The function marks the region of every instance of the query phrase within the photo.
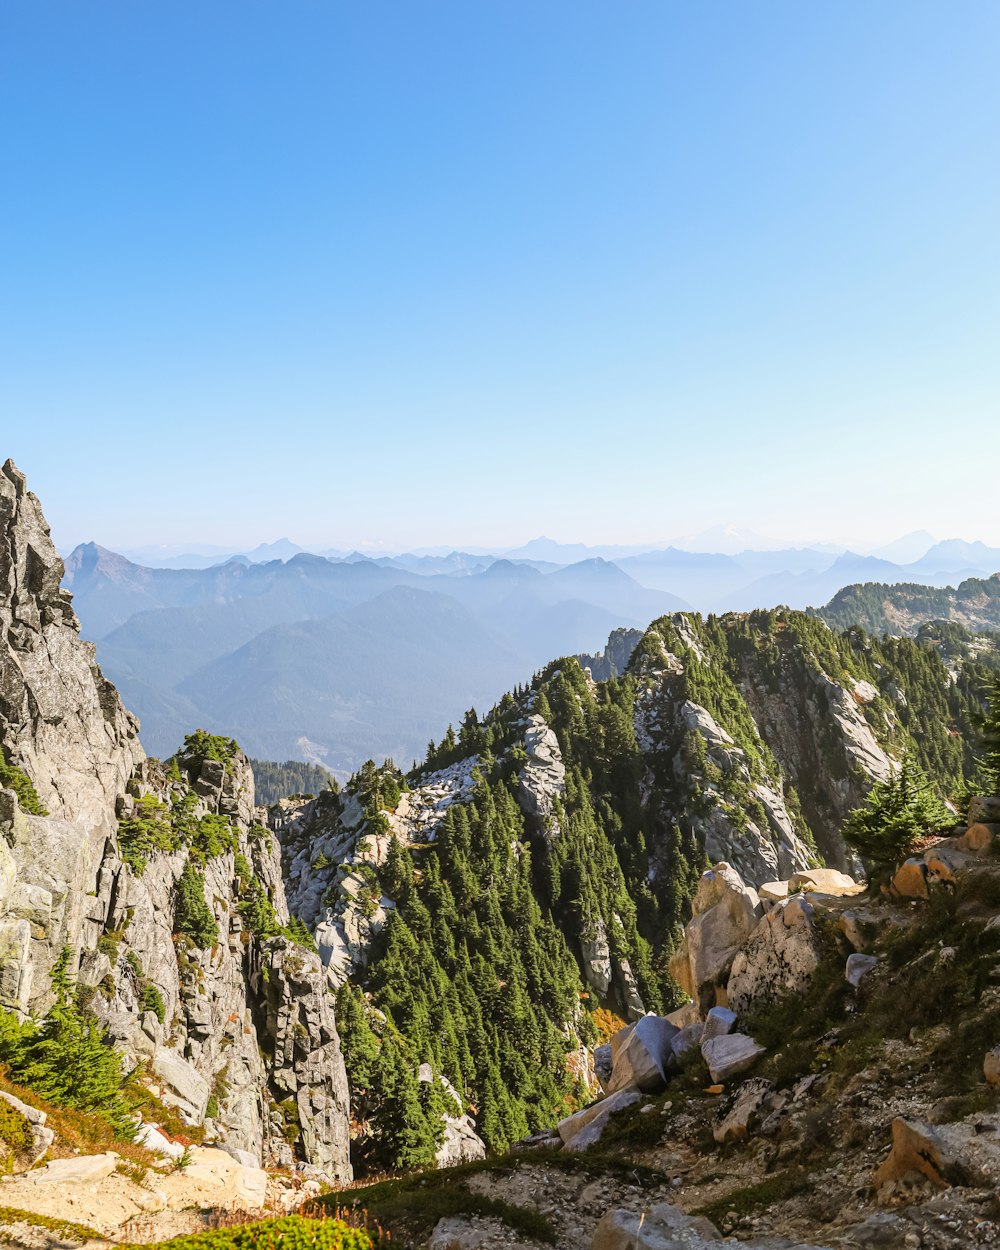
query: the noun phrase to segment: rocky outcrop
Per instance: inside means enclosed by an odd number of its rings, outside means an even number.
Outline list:
[[[327,981],[318,957],[277,934],[288,921],[278,844],[255,818],[253,778],[248,762],[233,743],[178,754],[170,769],[143,756],[136,724],[94,662],[93,647],[81,640],[69,595],[59,588],[62,569],[37,500],[9,461],[0,473],[0,736],[4,762],[18,770],[20,793],[0,789],[0,1007],[42,1015],[50,1003],[50,970],[65,946],[85,996],[129,1067],[146,1064],[151,1084],[191,1123],[205,1123],[208,1134],[257,1160],[310,1161],[333,1178],[349,1178],[346,1080]],[[181,878],[200,912],[201,936],[196,940],[177,918]]]
[[[711,711],[692,697],[684,665],[695,661],[699,666],[711,663],[696,634],[697,620],[680,615],[670,618],[668,633],[676,652],[649,631],[646,650],[635,672],[639,680],[634,711],[634,732],[647,766],[642,786],[645,803],[654,805],[664,829],[679,823],[691,827],[711,861],[724,860],[734,865],[748,881],[760,882],[810,867],[814,854],[799,835],[785,800],[781,776],[764,771],[760,757],[752,759]],[[657,864],[654,847],[654,873],[670,871],[668,863]]]
[[[528,757],[518,776],[518,802],[538,833],[550,841],[559,835],[559,828],[555,813],[555,803],[565,792],[565,767],[555,733],[541,716],[533,714],[529,719],[524,739],[524,748]]]
[[[746,885],[738,873],[725,862],[716,865],[702,875],[692,904],[692,918],[686,926],[682,943],[670,962],[670,972],[682,990],[697,1003],[703,1001],[706,1010],[716,1003],[719,989],[724,987],[737,954],[756,927],[764,911],[756,891]]]
[[[804,896],[796,895],[776,905],[759,923],[733,962],[727,988],[729,1005],[739,1014],[773,1001],[787,993],[804,991],[819,963],[820,954],[813,923],[813,909]]]
[[[667,1073],[674,1056],[672,1043],[679,1030],[665,1018],[648,1014],[613,1036],[611,1040],[612,1070],[608,1091],[612,1093],[629,1088],[636,1088],[645,1093],[655,1094],[663,1090],[667,1081]]]

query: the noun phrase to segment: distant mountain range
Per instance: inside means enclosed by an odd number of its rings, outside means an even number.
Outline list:
[[[308,758],[344,775],[370,756],[391,756],[406,764],[423,754],[429,738],[472,706],[488,706],[508,687],[524,682],[553,655],[598,649],[617,625],[644,628],[653,618],[689,606],[676,596],[642,586],[616,565],[597,558],[545,572],[529,564],[500,559],[480,568],[454,560],[446,573],[432,557],[418,574],[392,560],[332,560],[304,553],[260,564],[236,559],[204,569],[148,569],[94,544],[84,544],[66,560],[66,578],[86,637],[95,641],[100,662],[143,722],[143,744],[154,754],[168,754],[193,724],[235,736],[258,758]]]
[[[946,611],[936,588],[1000,570],[1000,550],[955,540],[936,543],[905,565],[880,556],[811,548],[704,553],[673,547],[652,551],[563,545],[541,538],[499,559],[476,552],[320,555],[303,552],[285,539],[201,568],[144,566],[90,542],[75,549],[66,561],[66,577],[87,637],[96,642],[99,660],[143,722],[143,742],[152,753],[167,753],[193,724],[235,736],[258,758],[307,758],[344,775],[368,757],[392,756],[405,765],[422,754],[429,736],[473,706],[489,705],[507,688],[525,681],[553,655],[598,653],[613,629],[643,629],[662,614],[692,608],[703,612],[828,603],[822,614],[834,624],[862,623],[881,632]],[[909,555],[931,536],[910,534],[890,548]],[[955,617],[983,629],[993,616],[973,613]],[[618,551],[614,561],[594,551]],[[896,599],[886,591],[903,582]]]

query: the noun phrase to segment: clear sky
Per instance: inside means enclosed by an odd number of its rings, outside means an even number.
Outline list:
[[[4,1],[0,9],[0,444],[31,478],[62,545],[91,538],[110,546],[198,542],[249,545],[286,534],[309,545],[513,544],[542,532],[563,540],[645,542],[727,521],[791,540],[880,541],[916,528],[1000,544],[1000,7],[994,0],[592,3],[587,0],[291,0]]]

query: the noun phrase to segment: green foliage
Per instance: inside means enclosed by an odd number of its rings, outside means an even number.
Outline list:
[[[168,806],[153,795],[145,795],[136,800],[134,817],[119,822],[118,831],[119,851],[123,860],[132,870],[136,876],[141,876],[145,869],[149,856],[156,852],[171,853],[180,846],[180,836],[171,821]]]
[[[49,814],[41,802],[34,785],[25,772],[16,766],[7,762],[0,755],[0,788],[12,789],[17,796],[19,805],[24,813],[39,816],[45,816]]]
[[[55,1001],[41,1025],[28,1020],[21,1024],[5,1013],[0,1018],[0,1058],[14,1079],[56,1106],[81,1109],[102,1118],[122,1140],[130,1140],[135,1133],[125,1079],[117,1052],[108,1044],[96,1019],[80,1007],[68,970],[70,951],[67,946],[53,966],[52,981]]]
[[[284,934],[292,941],[301,946],[313,951],[317,949],[314,937],[307,924],[299,916],[291,916],[288,924],[284,929]]]
[[[315,1219],[296,1214],[178,1237],[159,1243],[159,1250],[375,1250],[380,1241],[363,1228],[356,1228],[339,1219]],[[122,1250],[137,1250],[126,1246]]]
[[[908,620],[975,624],[978,629],[985,623],[993,628],[1000,627],[1000,575],[995,574],[988,578],[969,578],[956,588],[937,588],[915,583],[885,584],[875,583],[855,584],[842,588],[827,605],[816,613],[834,628],[847,629],[856,625],[873,634],[894,634],[906,632],[900,623]]]
[[[186,862],[175,888],[174,897],[174,932],[187,936],[198,948],[207,949],[219,939],[218,926],[205,898],[203,878],[190,862]]]
[[[142,987],[140,994],[140,1005],[143,1011],[152,1011],[160,1023],[164,1023],[166,1010],[164,1001],[160,990],[150,982],[145,982]]]
[[[100,1240],[100,1234],[88,1226],[30,1211],[0,1205],[0,1228],[6,1230],[17,1224],[24,1224],[30,1227],[44,1229],[51,1233],[56,1233],[61,1241],[74,1241],[82,1243]]]
[[[994,795],[1000,793],[1000,673],[995,673],[988,679],[985,691],[987,703],[987,708],[980,725],[980,734],[981,746],[979,758],[981,778],[988,792]]]
[[[531,1241],[549,1245],[555,1243],[555,1231],[550,1220],[533,1206],[525,1207],[472,1192],[463,1183],[467,1178],[492,1169],[489,1161],[381,1181],[365,1187],[332,1192],[314,1200],[313,1209],[338,1211],[349,1208],[370,1214],[392,1232],[392,1245],[399,1235],[423,1244],[437,1222],[446,1215],[478,1216],[496,1220]],[[587,1161],[575,1156],[571,1162],[586,1172]],[[553,1165],[553,1157],[545,1157],[545,1166]],[[555,1155],[555,1167],[565,1162]],[[634,1171],[628,1174],[633,1183],[636,1175]]]
[[[273,905],[264,886],[254,874],[243,885],[243,896],[237,908],[251,934],[259,940],[266,940],[278,936],[282,931]]]
[[[908,753],[888,780],[874,782],[863,806],[853,811],[844,825],[843,834],[845,841],[858,852],[877,878],[889,873],[911,854],[920,839],[950,824],[953,818],[934,793],[930,781]]]
[[[212,735],[200,728],[185,737],[180,756],[190,762],[190,768],[199,767],[205,759],[218,761],[228,766],[240,749],[238,744],[234,739],[222,736]]]
[[[6,1144],[15,1156],[25,1151],[31,1146],[33,1139],[30,1125],[23,1115],[3,1099],[0,1099],[0,1141]]]
[[[207,813],[202,816],[193,829],[190,844],[192,858],[201,863],[235,849],[237,845],[237,832],[228,818],[212,813]]]
[[[254,776],[256,800],[259,805],[269,806],[286,797],[302,795],[307,796],[315,795],[326,789],[337,790],[337,783],[330,773],[321,766],[288,759],[282,763],[251,758],[249,762]]]

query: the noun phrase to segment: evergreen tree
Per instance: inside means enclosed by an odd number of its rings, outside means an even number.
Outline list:
[[[121,1139],[130,1140],[135,1130],[130,1104],[124,1092],[125,1080],[119,1056],[107,1041],[96,1018],[79,1007],[69,971],[70,949],[65,947],[57,960],[51,974],[55,1001],[40,1026],[21,1027],[21,1035],[10,1049],[4,1052],[0,1033],[0,1054],[15,1079],[58,1106],[80,1109],[94,1114],[105,1120]]]
[[[934,793],[930,781],[908,752],[887,780],[874,782],[864,804],[849,815],[843,830],[844,840],[859,853],[876,879],[889,875],[914,849],[919,839],[947,825],[951,819],[950,814]]]
[[[987,679],[986,688],[987,710],[981,721],[980,732],[981,749],[979,756],[980,776],[989,794],[1000,794],[1000,673],[995,673]]]

